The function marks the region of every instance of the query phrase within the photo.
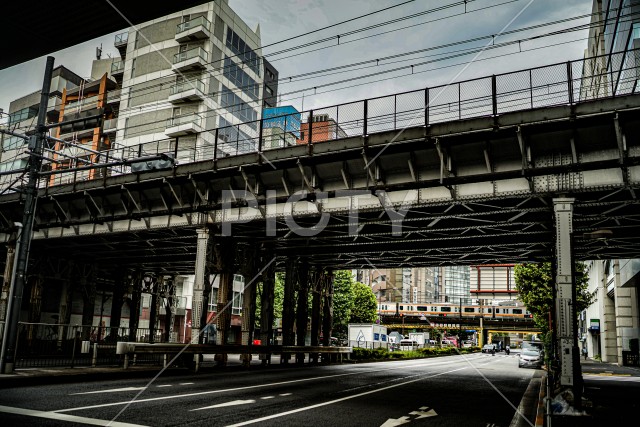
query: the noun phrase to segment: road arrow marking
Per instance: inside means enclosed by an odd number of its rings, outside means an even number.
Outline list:
[[[241,405],[254,403],[257,401],[253,400],[234,400],[236,401],[232,401],[214,405],[206,407],[189,410],[192,411],[196,411],[216,408],[234,406]]]
[[[411,422],[410,421],[408,416],[403,416],[397,419],[389,419],[383,424],[379,427],[392,427],[404,424]]]
[[[420,415],[415,419],[419,419],[428,417],[437,416],[438,414],[432,409],[428,410],[429,408],[430,407],[422,406],[419,411],[413,411],[408,414],[413,415]]]

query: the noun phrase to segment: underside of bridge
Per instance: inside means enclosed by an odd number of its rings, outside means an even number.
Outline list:
[[[282,344],[304,346],[308,321],[311,317],[311,345],[318,345],[321,331],[328,347],[332,329],[333,269],[496,264],[555,260],[557,267],[556,317],[559,321],[558,339],[562,354],[562,385],[572,385],[571,365],[578,348],[567,322],[572,306],[572,259],[640,258],[640,213],[637,196],[640,186],[640,96],[632,95],[442,123],[364,135],[180,165],[168,170],[108,176],[53,186],[45,179],[40,187],[30,251],[28,316],[31,322],[41,322],[43,292],[57,282],[55,317],[69,325],[75,299],[81,298],[85,340],[95,322],[97,290],[113,299],[109,315],[114,339],[118,339],[125,299],[130,314],[128,338],[136,334],[143,293],[151,296],[148,321],[152,337],[159,321],[164,323],[165,339],[175,341],[174,279],[179,275],[194,275],[190,314],[191,337],[200,342],[214,312],[217,344],[250,344],[255,336],[256,299],[260,292],[262,339],[273,343],[275,270],[285,271],[282,322]],[[4,278],[9,277],[17,225],[23,219],[23,191],[0,196],[0,239],[3,243]],[[231,332],[235,273],[245,278],[239,331]],[[160,301],[164,301],[166,313],[160,320]],[[214,277],[218,278],[217,296],[213,299]]]
[[[115,176],[40,189],[31,259],[54,257],[97,265],[107,275],[114,267],[174,274],[193,274],[196,260],[197,230],[207,228],[215,241],[216,236],[230,235],[234,241],[265,246],[277,259],[277,270],[284,270],[288,259],[301,257],[312,266],[340,269],[512,263],[550,260],[554,254],[555,230],[552,200],[557,197],[573,197],[573,235],[577,259],[624,258],[640,257],[640,213],[637,196],[640,179],[639,96],[631,96],[439,124],[325,142],[178,166],[174,170]],[[2,241],[11,241],[13,223],[22,219],[21,194],[16,193],[0,198]]]

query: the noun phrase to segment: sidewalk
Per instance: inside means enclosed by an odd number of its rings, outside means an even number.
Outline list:
[[[131,366],[125,370],[122,366],[104,367],[79,367],[75,368],[65,367],[17,368],[14,374],[0,374],[0,389],[65,383],[130,379],[153,378],[163,367],[158,365]],[[203,364],[197,374],[187,368],[175,367],[168,368],[163,372],[162,376],[181,375],[194,375],[247,369],[242,364],[238,354],[229,354],[227,366],[223,367],[214,366],[213,355],[205,355]],[[251,369],[261,369],[279,367],[280,363],[280,356],[273,356],[271,365],[263,368],[261,360],[254,357],[251,362]],[[287,366],[296,367],[295,361],[293,359]]]
[[[624,426],[637,424],[640,415],[640,368],[621,366],[588,359],[581,361],[584,385],[584,397],[591,406],[584,408],[590,416],[586,417],[575,417],[567,416],[553,419],[552,427],[578,426],[583,427],[614,425]]]

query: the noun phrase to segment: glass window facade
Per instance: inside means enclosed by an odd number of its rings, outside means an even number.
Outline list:
[[[444,283],[444,293],[445,297],[443,302],[448,302],[454,304],[471,305],[470,284],[470,270],[468,266],[451,266],[442,268]]]
[[[224,85],[222,86],[220,105],[225,108],[232,114],[243,122],[254,122],[246,124],[254,130],[258,128],[257,127],[258,114],[256,110],[252,108],[231,90]]]
[[[238,154],[255,151],[256,142],[256,138],[254,138],[239,129],[239,125],[233,125],[220,116],[220,125],[218,137],[228,144],[237,145],[237,150]]]
[[[259,98],[259,85],[230,58],[225,55],[224,66],[224,71],[223,75],[252,99],[257,101]]]
[[[229,28],[227,29],[226,46],[239,57],[241,61],[249,67],[255,74],[259,76],[261,75],[260,58],[234,31]]]
[[[31,118],[37,116],[39,109],[36,105],[35,107],[27,107],[17,111],[9,114],[9,125],[17,123]]]

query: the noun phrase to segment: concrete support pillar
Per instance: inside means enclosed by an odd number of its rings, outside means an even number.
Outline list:
[[[305,346],[306,342],[307,329],[308,325],[309,307],[308,303],[310,283],[310,274],[309,265],[307,260],[302,260],[298,274],[299,282],[297,303],[296,324],[297,346]],[[304,361],[305,353],[297,353],[296,358],[296,362],[301,365]]]
[[[130,283],[130,307],[129,330],[129,342],[134,342],[136,341],[139,322],[141,299],[142,273],[138,271],[132,275]]]
[[[191,343],[198,344],[202,342],[201,334],[201,330],[204,326],[202,319],[206,319],[206,313],[208,305],[207,300],[205,300],[205,291],[208,286],[210,289],[209,276],[211,272],[212,240],[209,228],[205,228],[197,229],[197,246],[194,282],[192,300],[192,314]]]
[[[295,308],[295,294],[297,279],[297,273],[296,262],[292,259],[288,259],[286,265],[283,303],[282,322],[282,344],[285,346],[289,346],[294,345],[295,335],[294,330]],[[282,354],[282,360],[284,364],[288,363],[290,356],[289,354]]]
[[[261,306],[261,312],[260,327],[261,333],[260,337],[263,346],[274,344],[273,339],[274,305],[275,279],[275,261],[263,272],[262,281]],[[271,359],[271,355],[266,353],[263,357],[263,364],[269,364]]]
[[[574,263],[572,247],[572,215],[574,199],[566,198],[553,199],[555,216],[556,238],[556,293],[554,299],[556,318],[557,346],[560,358],[560,370],[559,377],[561,385],[573,387],[575,396],[579,405],[579,392],[581,380],[580,365],[579,359],[580,355],[577,343],[576,316],[574,310],[576,299],[576,293],[574,277]]]
[[[333,320],[333,306],[334,276],[333,271],[327,272],[326,284],[324,289],[323,302],[323,314],[322,318],[323,322],[323,346],[330,346],[330,339],[332,334]],[[329,354],[323,354],[323,362],[329,362],[331,358]]]

